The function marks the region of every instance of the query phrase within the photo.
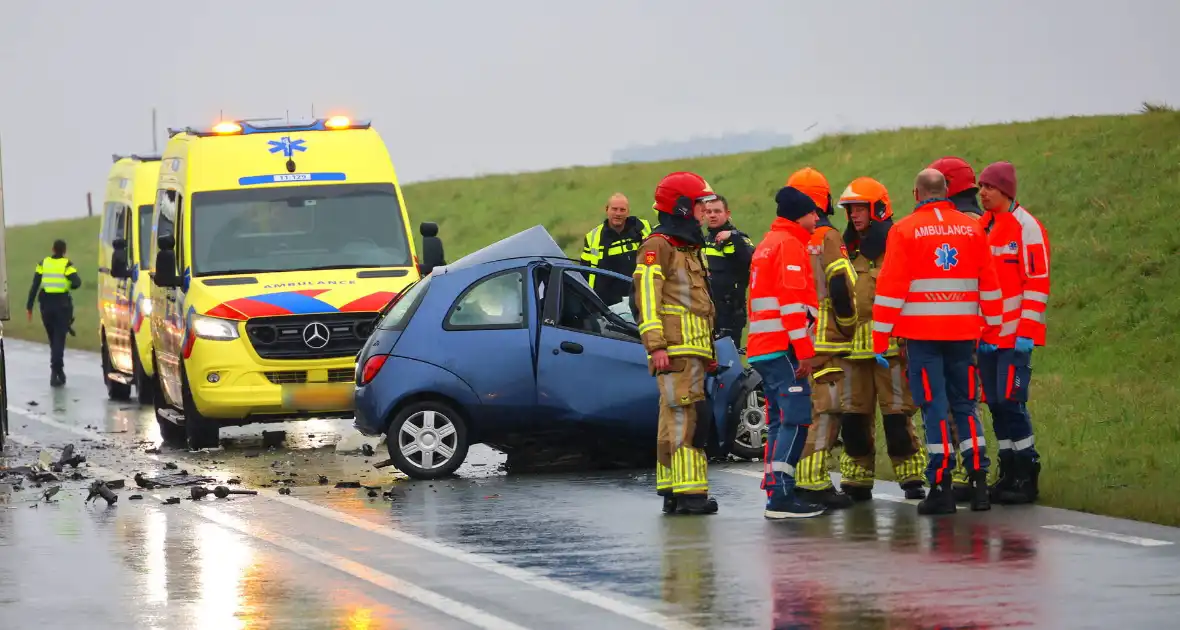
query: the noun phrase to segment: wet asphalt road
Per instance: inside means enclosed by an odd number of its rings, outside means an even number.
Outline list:
[[[0,505],[0,627],[149,628],[918,628],[922,627],[1173,628],[1180,610],[1180,530],[1041,507],[994,508],[990,513],[920,518],[894,484],[880,484],[873,504],[801,522],[771,523],[762,519],[757,463],[714,465],[709,475],[722,512],[709,518],[664,517],[654,494],[652,470],[581,474],[505,474],[501,454],[477,446],[456,479],[420,483],[370,466],[385,456],[336,451],[337,441],[360,447],[347,419],[224,429],[225,448],[196,454],[161,448],[151,408],[107,402],[95,354],[72,352],[67,355],[68,387],[49,388],[45,346],[8,340],[11,440],[0,466],[34,463],[44,447],[55,460],[68,442],[87,457],[81,480],[64,482],[53,503],[35,501],[42,491],[27,483]],[[209,487],[235,479],[260,495],[163,504],[168,497],[189,497],[188,488],[139,489],[133,473],[173,474],[182,469],[215,478]],[[94,477],[126,479],[116,505],[83,502]],[[261,432],[287,429],[283,444],[268,449]],[[366,488],[335,488],[339,480],[381,487],[374,498]]]

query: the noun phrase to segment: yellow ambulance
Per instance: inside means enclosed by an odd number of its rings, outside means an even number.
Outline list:
[[[151,312],[151,289],[147,271],[151,268],[152,244],[152,216],[160,163],[160,155],[113,155],[101,217],[97,287],[101,360],[109,399],[129,400],[133,384],[140,403],[150,403],[154,391],[152,362],[152,336],[150,324],[144,324]]]
[[[163,439],[197,449],[219,446],[219,427],[302,418],[352,415],[356,356],[374,328],[382,308],[419,276],[408,214],[388,151],[371,123],[337,116],[297,122],[263,119],[222,121],[207,129],[170,129],[158,179],[153,228],[154,257],[151,323],[156,381],[155,409]]]

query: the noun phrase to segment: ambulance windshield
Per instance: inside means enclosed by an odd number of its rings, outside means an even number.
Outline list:
[[[192,197],[192,271],[194,276],[372,267],[409,266],[411,262],[410,250],[398,199],[391,184],[337,184],[200,192]]]

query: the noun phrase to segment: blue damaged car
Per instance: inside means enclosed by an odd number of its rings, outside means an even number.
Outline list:
[[[543,227],[535,226],[433,271],[402,293],[387,309],[376,329],[358,355],[355,398],[356,428],[368,437],[384,434],[392,464],[412,478],[431,479],[449,475],[462,464],[472,444],[484,443],[509,454],[550,446],[576,449],[595,461],[632,461],[646,467],[654,458],[658,416],[658,389],[648,371],[646,354],[627,302],[607,306],[589,286],[586,274],[595,273],[630,280],[612,272],[584,267],[566,256]],[[720,369],[708,382],[715,416],[710,451],[714,457],[730,452],[746,457],[761,457],[764,421],[763,402],[758,374],[743,366],[733,340],[723,338],[714,342]]]

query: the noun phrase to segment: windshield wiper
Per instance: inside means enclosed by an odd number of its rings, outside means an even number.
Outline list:
[[[385,267],[410,266],[408,265],[394,265],[372,264],[359,264],[351,263],[349,264],[326,265],[306,267],[290,269],[283,271],[312,271],[329,270],[352,269],[374,268]]]

